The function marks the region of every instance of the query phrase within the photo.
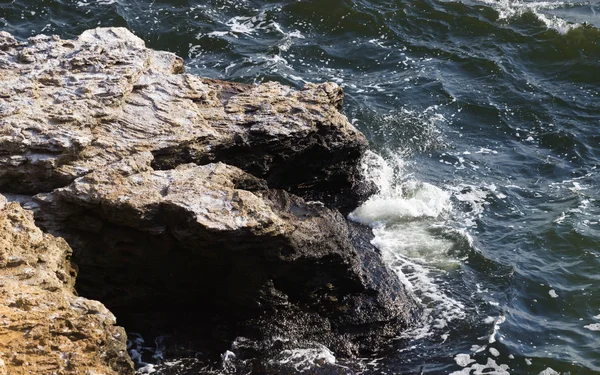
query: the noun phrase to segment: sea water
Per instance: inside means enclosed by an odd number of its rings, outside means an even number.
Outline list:
[[[335,81],[346,93],[344,111],[355,126],[367,135],[372,147],[362,162],[365,175],[376,183],[381,190],[348,217],[371,227],[385,260],[423,308],[422,318],[415,327],[401,335],[386,356],[362,359],[363,373],[384,374],[600,374],[600,34],[600,3],[596,1],[467,0],[295,0],[283,1],[251,0],[0,0],[0,27],[22,39],[40,33],[74,37],[86,29],[101,26],[127,26],[151,47],[175,52],[186,60],[187,71],[204,76],[250,83],[274,80],[300,88],[306,82]],[[294,364],[300,373],[321,362],[338,363],[328,347],[283,352],[280,360]],[[194,365],[187,359],[172,359],[161,366],[145,365],[143,372],[182,374]],[[232,353],[222,354],[225,365]]]

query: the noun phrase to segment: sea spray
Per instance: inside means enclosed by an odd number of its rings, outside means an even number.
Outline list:
[[[421,324],[402,336],[416,339],[442,333],[451,320],[465,318],[465,305],[447,294],[435,279],[446,271],[456,267],[460,262],[450,252],[455,243],[438,229],[445,228],[447,222],[452,216],[453,207],[450,193],[430,184],[418,181],[406,176],[402,159],[397,155],[388,160],[371,151],[364,156],[362,169],[366,178],[374,182],[380,191],[349,215],[350,219],[372,227],[374,236],[372,243],[380,249],[385,261],[397,274],[408,290],[412,292],[423,307],[423,316]]]

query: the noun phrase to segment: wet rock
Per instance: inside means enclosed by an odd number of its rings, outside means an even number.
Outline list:
[[[322,343],[345,355],[354,355],[380,346],[385,340],[393,337],[411,321],[412,307],[397,279],[387,271],[373,248],[357,249],[352,242],[348,223],[338,212],[277,189],[269,189],[266,182],[235,167],[220,163],[203,165],[185,164],[170,170],[154,170],[152,153],[143,153],[82,177],[50,194],[39,196],[39,218],[45,227],[65,237],[80,250],[76,260],[81,269],[79,288],[83,294],[102,301],[116,313],[128,328],[148,332],[150,326],[157,332],[183,329],[197,337],[214,336],[225,348],[238,334],[254,338],[270,336],[285,336]]]
[[[116,374],[133,374],[133,366],[126,352],[125,331],[117,326],[114,315],[98,302],[79,297],[74,292],[75,272],[68,259],[72,251],[64,240],[44,233],[35,226],[32,213],[22,209],[18,203],[7,203],[5,198],[0,195],[0,374],[83,374],[85,370],[91,373]]]

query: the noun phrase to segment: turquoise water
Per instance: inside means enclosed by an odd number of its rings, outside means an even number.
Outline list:
[[[2,0],[0,4],[0,28],[23,38],[40,33],[74,37],[86,29],[98,26],[127,26],[154,48],[172,51],[186,59],[187,71],[210,77],[246,82],[275,80],[301,88],[304,82],[335,81],[346,90],[345,113],[371,141],[373,152],[365,163],[365,172],[381,186],[382,192],[352,214],[351,218],[373,226],[376,242],[386,259],[423,305],[425,316],[415,329],[403,335],[386,355],[362,361],[367,374],[413,373],[438,374],[600,374],[600,43],[600,3],[596,1],[522,1],[514,0],[444,1],[440,0],[272,1],[241,0],[169,1],[102,0],[98,1]]]

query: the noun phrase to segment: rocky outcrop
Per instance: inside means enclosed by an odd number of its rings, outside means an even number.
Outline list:
[[[86,30],[77,40],[67,41],[42,35],[29,39],[28,43],[19,43],[7,33],[0,34],[0,82],[0,122],[0,191],[19,193],[38,193],[64,186],[76,178],[142,151],[151,151],[155,156],[154,164],[157,169],[169,169],[183,163],[203,164],[219,161],[234,165],[268,181],[270,186],[289,190],[314,199],[332,203],[344,209],[352,208],[370,189],[359,180],[356,162],[366,146],[366,139],[338,112],[343,96],[342,90],[334,83],[309,85],[298,91],[273,82],[257,86],[220,82],[182,73],[182,60],[173,54],[146,49],[143,41],[123,28]]]
[[[7,33],[0,33],[0,80],[7,83],[0,88],[0,192],[18,194],[34,212],[41,228],[65,239],[73,249],[73,261],[81,268],[76,287],[81,295],[103,302],[127,329],[151,336],[170,333],[194,347],[222,353],[233,341],[245,343],[239,357],[257,358],[281,349],[280,344],[326,346],[344,356],[378,349],[410,323],[414,309],[398,279],[385,268],[376,250],[368,243],[368,230],[347,222],[343,216],[373,190],[360,176],[358,162],[368,143],[339,111],[344,94],[335,83],[308,85],[300,91],[271,82],[257,86],[216,81],[183,73],[182,60],[172,54],[147,49],[142,41],[123,28],[89,30],[72,42],[42,35],[20,43]]]
[[[100,171],[93,172],[48,195],[39,196],[41,219],[45,226],[60,234],[82,249],[78,261],[84,281],[79,286],[82,293],[105,302],[122,320],[127,327],[142,330],[163,323],[157,330],[172,330],[172,319],[163,319],[177,310],[178,326],[184,319],[187,332],[197,336],[206,336],[203,330],[217,326],[223,335],[220,339],[227,344],[240,334],[285,336],[292,326],[298,331],[296,336],[324,342],[345,354],[356,354],[383,338],[393,337],[410,318],[410,307],[392,276],[381,271],[385,269],[372,249],[357,250],[352,243],[347,222],[338,212],[277,189],[268,189],[267,183],[237,168],[221,163],[203,165],[185,164],[171,170],[153,170],[151,153],[141,153]]]
[[[75,272],[69,261],[71,250],[64,240],[44,233],[35,226],[32,213],[22,209],[18,203],[7,203],[5,197],[0,197],[0,375],[36,374],[133,374],[133,365],[126,352],[126,332],[115,324],[115,316],[99,302],[75,296],[74,290]]]

